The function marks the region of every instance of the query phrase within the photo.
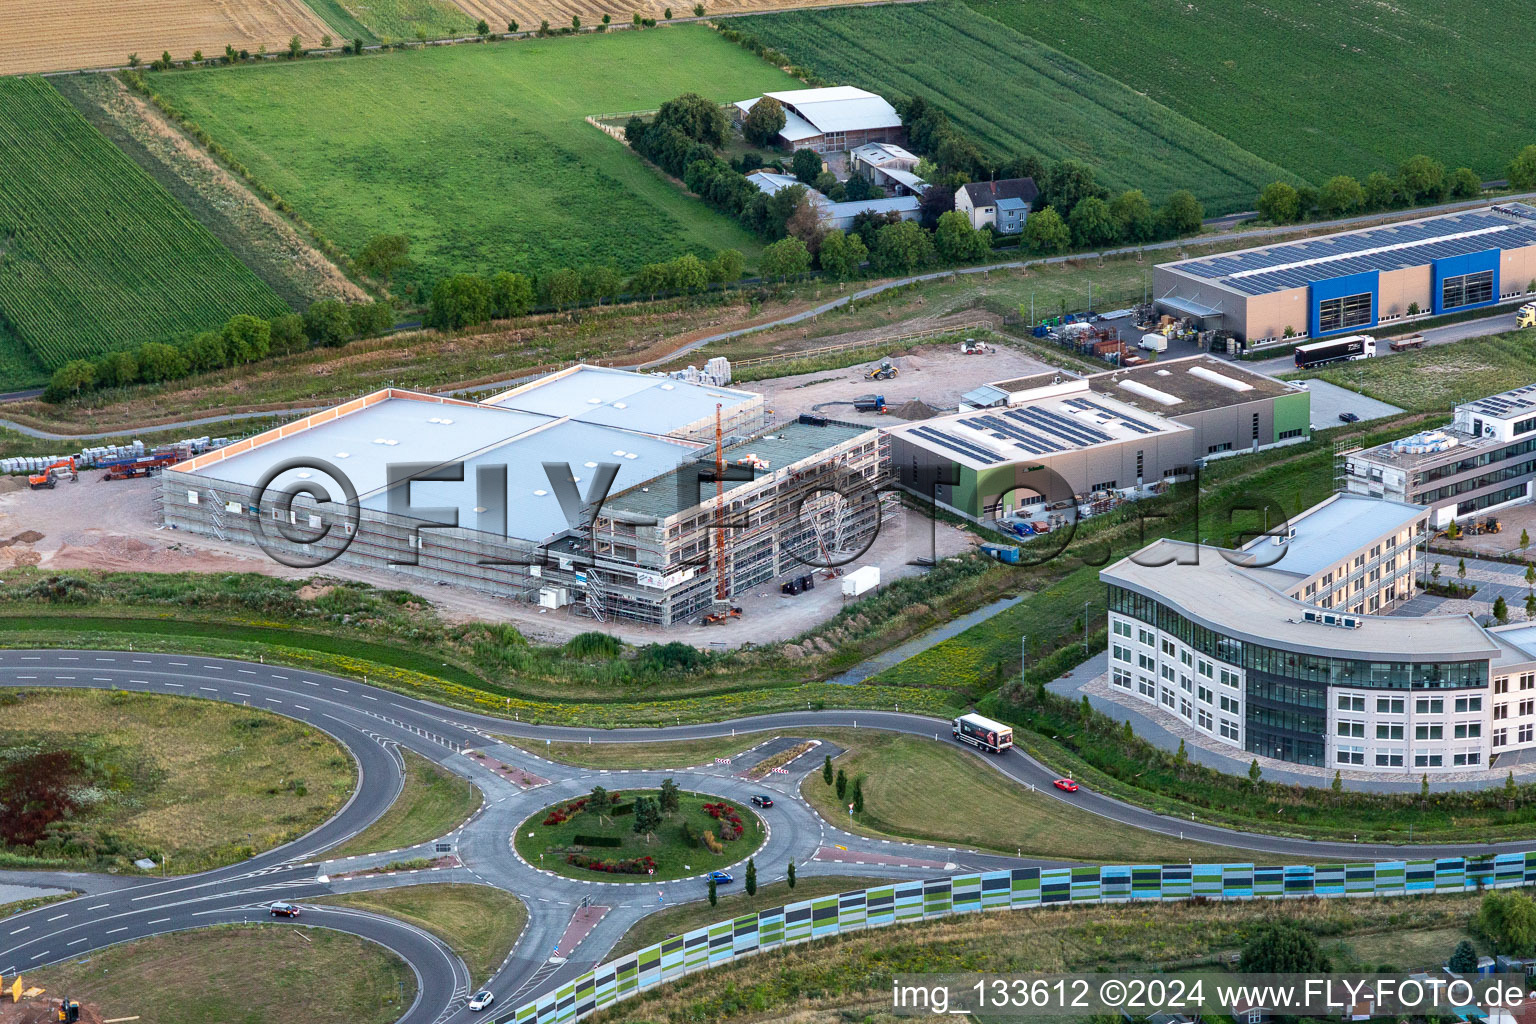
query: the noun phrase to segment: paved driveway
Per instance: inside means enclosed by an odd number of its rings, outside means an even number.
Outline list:
[[[1340,413],[1353,412],[1362,422],[1386,417],[1404,411],[1395,406],[1319,379],[1307,381],[1311,396],[1311,428],[1316,429],[1341,426]]]

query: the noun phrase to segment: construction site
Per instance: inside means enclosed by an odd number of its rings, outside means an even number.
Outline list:
[[[740,615],[740,597],[777,579],[803,588],[853,574],[896,497],[885,488],[886,442],[874,426],[810,413],[771,422],[760,394],[729,388],[579,364],[478,403],[388,388],[168,467],[160,475],[157,513],[167,527],[243,547],[258,547],[292,567],[313,561],[399,573],[432,583],[451,584],[596,622],[631,622],[663,626],[724,622]],[[867,587],[869,573],[834,584]]]

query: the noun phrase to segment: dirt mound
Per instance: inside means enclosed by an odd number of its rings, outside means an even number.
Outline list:
[[[889,360],[892,364],[904,371],[908,371],[921,370],[924,365],[923,360],[914,355],[902,355],[893,357]]]
[[[918,420],[930,418],[938,415],[939,411],[920,399],[913,399],[889,410],[890,414],[905,420]]]

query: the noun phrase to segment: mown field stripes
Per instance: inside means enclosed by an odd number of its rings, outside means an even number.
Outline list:
[[[751,34],[827,79],[876,91],[891,99],[922,94],[946,110],[957,125],[995,158],[1032,154],[1049,161],[1072,158],[1091,165],[1101,182],[1115,189],[1142,188],[1155,203],[1181,187],[1193,191],[1213,213],[1250,208],[1257,191],[1273,180],[1299,180],[1280,167],[1077,60],[951,0],[923,4],[803,11],[731,20],[731,26]]]
[[[219,325],[235,313],[271,315],[284,311],[284,303],[167,193],[97,131],[46,81],[36,78],[0,78],[0,324],[48,370],[75,358],[183,336]],[[0,380],[0,386],[29,383]]]

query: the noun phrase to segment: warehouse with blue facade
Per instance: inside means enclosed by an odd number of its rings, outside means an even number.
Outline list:
[[[1250,346],[1295,337],[1321,338],[1358,332],[1411,317],[1461,311],[1522,299],[1536,282],[1536,206],[1513,202],[1467,211],[1164,264],[1154,269],[1154,301],[1159,312],[1194,319],[1203,330],[1226,330]]]

